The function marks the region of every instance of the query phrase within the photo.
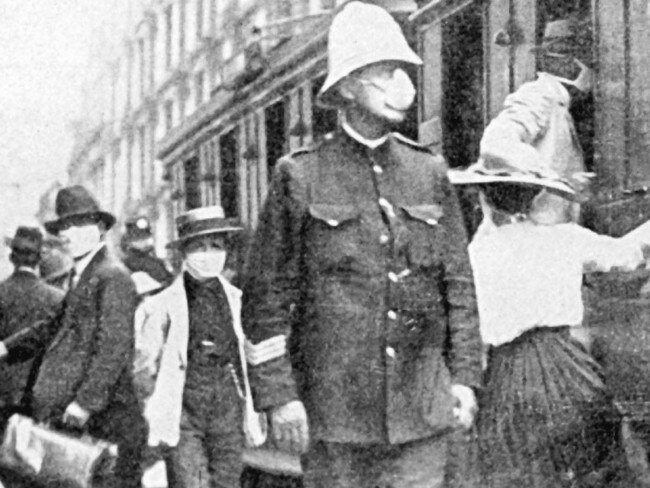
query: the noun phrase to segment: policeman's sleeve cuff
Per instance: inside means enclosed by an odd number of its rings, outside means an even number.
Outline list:
[[[249,371],[255,409],[259,411],[266,411],[285,404],[291,401],[299,399],[296,385],[291,372],[291,366],[287,356],[282,358],[267,362],[259,366],[251,367]]]

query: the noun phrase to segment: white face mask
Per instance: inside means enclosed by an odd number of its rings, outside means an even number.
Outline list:
[[[190,252],[187,255],[184,262],[184,267],[191,276],[200,281],[220,276],[224,268],[227,254],[225,250],[215,250]]]
[[[73,258],[79,258],[87,254],[97,247],[101,241],[101,233],[97,224],[88,224],[90,225],[78,226],[72,226],[59,232],[59,236],[66,240],[69,251]]]
[[[554,75],[551,75],[562,83],[568,85],[572,86],[584,93],[588,93],[592,91],[593,87],[593,70],[588,67],[578,59],[575,57],[574,62],[580,67],[580,71],[575,80],[570,80],[566,78]]]
[[[416,92],[412,82],[407,73],[402,69],[396,69],[390,78],[384,79],[370,79],[358,78],[360,82],[372,86],[384,94],[384,104],[388,107],[400,111],[405,111],[409,109],[415,98]]]

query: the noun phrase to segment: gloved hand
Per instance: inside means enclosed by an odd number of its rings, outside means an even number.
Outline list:
[[[295,400],[284,405],[274,408],[271,412],[271,426],[273,439],[276,445],[280,450],[297,454],[301,454],[307,451],[309,440],[309,436],[306,411],[302,402]]]

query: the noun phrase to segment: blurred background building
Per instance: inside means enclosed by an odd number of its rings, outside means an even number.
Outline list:
[[[84,183],[118,218],[118,231],[125,220],[136,215],[147,215],[153,224],[158,254],[165,256],[164,245],[172,238],[174,217],[188,208],[221,203],[230,217],[240,218],[249,228],[254,225],[275,162],[280,155],[324,135],[334,127],[336,115],[316,108],[312,102],[326,69],[326,31],[333,8],[344,2],[331,0],[114,0],[116,15],[98,33],[88,68],[83,96],[83,117],[71,124],[75,142],[68,169],[68,183]],[[53,186],[49,195],[43,195],[38,217],[43,218],[52,210]],[[393,9],[413,10],[415,2],[382,2]]]

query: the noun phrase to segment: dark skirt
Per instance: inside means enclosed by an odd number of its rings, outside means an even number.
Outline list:
[[[510,343],[491,349],[484,392],[481,399],[481,407],[477,421],[479,469],[483,486],[498,488],[515,487],[535,488],[583,486],[584,480],[602,478],[605,483],[606,467],[618,445],[617,436],[619,417],[605,390],[600,367],[583,346],[570,337],[568,326],[556,328],[537,328],[527,332]]]

